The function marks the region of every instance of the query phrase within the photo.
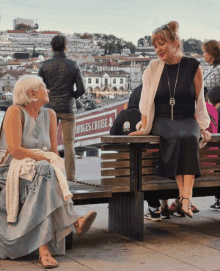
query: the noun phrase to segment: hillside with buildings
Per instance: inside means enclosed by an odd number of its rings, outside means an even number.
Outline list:
[[[83,97],[98,99],[102,101],[106,99],[111,100],[125,98],[129,97],[132,90],[142,83],[142,75],[151,60],[156,57],[155,51],[150,41],[150,36],[138,39],[137,46],[118,38],[113,35],[81,33],[65,34],[58,31],[38,31],[38,25],[32,20],[31,22],[20,18],[14,20],[14,29],[0,32],[0,99],[10,98],[11,95],[5,96],[6,93],[13,93],[13,88],[18,79],[25,74],[33,74],[37,75],[40,66],[44,60],[52,57],[50,42],[53,37],[58,34],[62,34],[66,36],[68,42],[66,54],[68,58],[72,59],[78,63],[83,73],[86,87],[86,95]],[[196,58],[200,61],[205,74],[209,68],[205,63],[200,51],[197,50],[201,46],[201,42],[194,39],[191,39],[183,42],[183,48],[186,54]],[[25,24],[29,23],[32,28],[28,30],[27,29],[19,30],[18,23],[24,28]]]

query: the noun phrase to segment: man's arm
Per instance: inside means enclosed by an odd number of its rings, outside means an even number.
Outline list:
[[[83,95],[85,92],[85,87],[82,74],[80,69],[77,63],[76,66],[76,70],[77,68],[76,72],[75,81],[76,87],[76,91],[73,92],[73,97],[76,99]]]

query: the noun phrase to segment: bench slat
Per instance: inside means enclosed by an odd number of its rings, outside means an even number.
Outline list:
[[[204,148],[200,150],[200,155],[220,155],[220,150],[218,149],[214,149],[210,150],[210,148],[208,148],[204,147]]]
[[[157,166],[158,162],[158,159],[149,159],[147,160],[142,160],[142,167],[151,166]]]
[[[122,152],[118,153],[102,153],[101,155],[101,159],[104,160],[109,160],[124,159],[122,160],[126,159],[130,159],[130,153],[128,152]]]
[[[130,177],[116,177],[114,178],[102,178],[101,180],[101,184],[104,185],[130,185]]]
[[[129,151],[129,146],[128,144],[124,145],[110,144],[112,145],[102,145],[101,148],[102,151],[127,151],[125,150]]]
[[[101,170],[101,176],[130,176],[130,168],[128,169],[121,169],[105,170]]]
[[[107,185],[105,186],[107,190],[109,190],[113,193],[128,192],[130,192],[130,186],[125,185],[123,186],[124,185],[115,186]]]
[[[73,202],[75,200],[89,199],[96,198],[105,198],[113,196],[111,190],[109,190],[102,188],[94,186],[82,184],[80,184],[73,182],[68,182],[70,192],[73,194],[73,199],[72,197]]]
[[[146,151],[142,153],[142,159],[147,158],[158,158],[159,156],[159,151]]]
[[[142,174],[157,174],[158,170],[156,167],[150,167],[146,168],[142,168]]]
[[[124,161],[115,161],[105,162],[101,162],[101,168],[122,168],[127,167],[125,168],[130,168],[130,161],[128,160]]]

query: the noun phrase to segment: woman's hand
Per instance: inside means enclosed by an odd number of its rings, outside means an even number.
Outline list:
[[[207,131],[201,130],[201,135],[202,133],[204,137],[204,141],[206,142],[209,142],[211,139],[211,133]]]
[[[143,131],[139,130],[128,134],[128,136],[142,136],[143,135]]]

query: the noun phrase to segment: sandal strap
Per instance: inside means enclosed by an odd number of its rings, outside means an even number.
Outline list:
[[[182,197],[182,201],[184,199],[188,200],[188,209],[191,209],[191,199]]]
[[[48,251],[44,253],[40,255],[39,254],[39,259],[40,259],[44,256],[51,256],[51,253]]]

